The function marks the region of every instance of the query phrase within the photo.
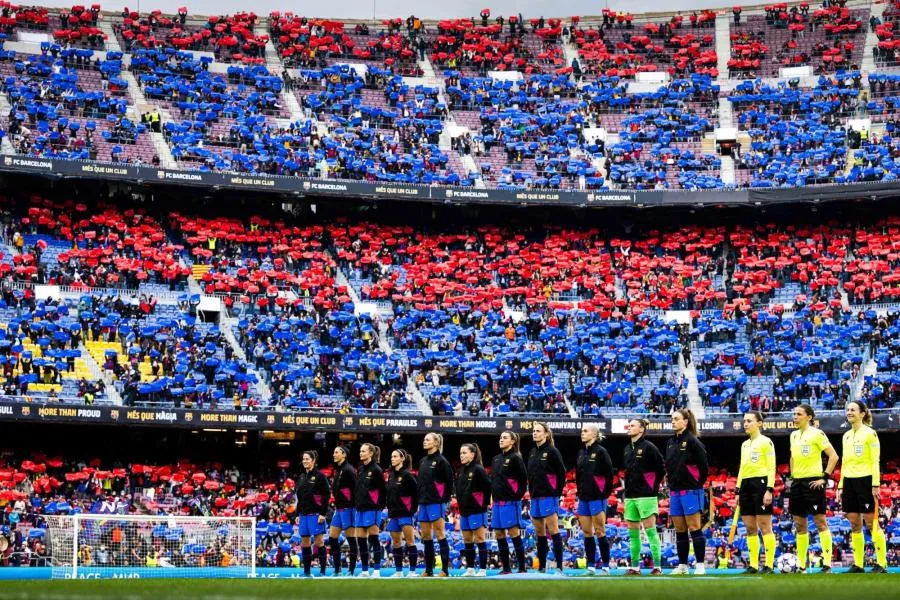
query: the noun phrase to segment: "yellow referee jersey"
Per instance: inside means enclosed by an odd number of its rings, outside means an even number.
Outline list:
[[[823,477],[824,472],[822,461],[822,453],[832,446],[824,432],[819,429],[810,426],[805,431],[795,430],[790,435],[791,465],[791,476],[796,479]]]
[[[776,469],[776,462],[774,445],[770,438],[760,434],[754,439],[749,439],[743,442],[741,449],[741,462],[736,486],[740,488],[744,478],[767,477],[767,487],[774,488]]]
[[[842,439],[843,445],[841,477],[838,487],[843,488],[845,478],[853,478],[864,477],[872,475],[872,486],[880,486],[880,445],[877,433],[870,426],[862,425],[856,430],[851,429],[844,434]]]

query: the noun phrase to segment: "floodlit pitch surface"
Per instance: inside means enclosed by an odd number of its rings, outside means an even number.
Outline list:
[[[573,600],[606,598],[628,600],[689,598],[693,600],[710,599],[723,600],[752,599],[831,600],[843,599],[886,600],[900,597],[900,573],[887,575],[777,575],[748,577],[737,575],[634,577],[542,577],[538,574],[521,577],[492,577],[477,579],[454,577],[447,579],[339,579],[217,580],[173,579],[6,581],[2,583],[2,599],[7,600],[29,599],[108,598],[157,600],[178,597],[197,599],[242,598],[309,598],[317,600],[385,599],[396,600],[493,600],[510,599]]]

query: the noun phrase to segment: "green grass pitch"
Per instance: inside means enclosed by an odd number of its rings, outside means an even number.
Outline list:
[[[755,577],[734,576],[635,578],[571,578],[555,580],[506,580],[499,578],[472,580],[456,578],[440,580],[333,580],[323,579],[301,580],[208,580],[186,579],[71,581],[3,581],[1,597],[5,600],[88,598],[108,598],[161,600],[178,597],[197,599],[252,598],[312,598],[316,600],[402,600],[408,598],[414,600],[522,600],[531,598],[545,600],[597,600],[603,598],[674,600],[678,598],[729,600],[752,598],[756,600],[788,599],[797,600],[837,600],[841,599],[888,600],[900,597],[900,575],[835,575],[826,576],[811,575]]]

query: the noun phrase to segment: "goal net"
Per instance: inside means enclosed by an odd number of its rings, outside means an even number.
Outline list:
[[[89,514],[78,514],[67,516],[47,516],[47,542],[53,579],[117,578],[238,578],[255,577],[255,519],[251,517],[201,517]]]

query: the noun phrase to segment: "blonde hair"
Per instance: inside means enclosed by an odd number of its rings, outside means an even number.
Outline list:
[[[591,430],[595,433],[596,437],[596,441],[602,441],[605,437],[602,432],[600,423],[594,422],[585,422],[582,426],[587,428]]]
[[[442,434],[434,432],[429,432],[426,437],[430,436],[437,440],[437,449],[439,453],[443,453],[443,446],[444,442]]]
[[[642,428],[643,432],[640,434],[644,436],[646,429],[649,425],[649,420],[644,418],[635,417],[631,419],[630,418],[629,423],[632,421],[637,421]]]
[[[554,442],[553,433],[549,426],[546,422],[539,421],[535,421],[533,426],[540,426],[546,432],[547,436],[548,443],[551,447],[555,446]]]

